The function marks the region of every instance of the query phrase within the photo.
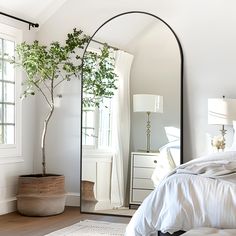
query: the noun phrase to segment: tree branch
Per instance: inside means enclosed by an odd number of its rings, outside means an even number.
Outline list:
[[[53,88],[55,89],[59,84],[68,79],[66,77],[62,77],[64,76],[60,73],[60,75],[63,79],[56,84]],[[66,74],[69,76],[73,75],[74,74],[76,73],[72,73],[70,74]]]
[[[53,106],[54,106],[54,79],[55,73],[53,72],[51,83],[51,90],[50,88],[51,92],[51,98]]]
[[[59,84],[66,80],[66,78],[64,78],[56,84],[53,88],[55,89]]]
[[[46,84],[44,80],[43,79],[43,83],[50,93],[51,93],[51,91],[47,84]]]
[[[49,106],[52,107],[52,106],[46,95],[43,91],[37,84],[36,82],[32,81],[33,83],[36,87],[36,89],[37,87],[40,92],[41,92]]]

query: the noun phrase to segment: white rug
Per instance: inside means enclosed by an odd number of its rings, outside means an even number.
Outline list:
[[[44,236],[122,236],[124,235],[127,224],[115,223],[100,221],[85,220],[70,226],[46,235]]]

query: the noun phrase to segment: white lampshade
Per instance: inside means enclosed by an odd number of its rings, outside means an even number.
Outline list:
[[[134,95],[133,96],[133,111],[136,112],[154,112],[163,113],[163,96],[158,95],[146,94],[136,94]]]
[[[232,125],[232,121],[235,120],[236,120],[236,99],[215,98],[214,98],[210,98],[212,99],[208,99],[208,124],[223,125]]]

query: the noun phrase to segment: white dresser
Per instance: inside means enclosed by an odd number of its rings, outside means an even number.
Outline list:
[[[150,192],[154,189],[154,185],[151,179],[152,174],[158,161],[159,153],[152,153],[136,152],[132,152],[131,155],[131,173],[130,178],[131,176],[130,183],[130,197],[129,206],[134,205],[140,205],[142,202]]]

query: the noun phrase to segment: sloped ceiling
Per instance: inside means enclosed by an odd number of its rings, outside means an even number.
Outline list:
[[[135,5],[136,0],[119,0],[119,5],[117,1],[111,0],[40,0],[0,0],[0,11],[35,23],[39,23],[40,29],[44,25],[50,24],[50,17],[56,14],[55,18],[66,19],[66,22],[74,21],[75,25],[79,22],[79,26],[87,33],[91,31],[94,32],[94,22],[93,17],[98,17],[99,19],[106,18],[103,13],[107,14],[106,7],[112,6],[113,11],[124,12],[128,10],[116,10],[117,7],[129,5],[127,9],[131,8],[132,10]],[[130,20],[125,17],[114,20],[101,30],[94,38],[103,42],[110,42],[114,46],[122,49],[127,50],[127,45],[131,44],[136,37],[144,32],[149,28],[152,27],[152,22],[157,20],[150,17],[137,15],[137,17],[132,16]],[[155,2],[155,0],[151,0],[147,6],[147,9],[152,9]],[[117,31],[111,33],[110,31],[111,27]],[[139,3],[140,7],[144,4],[141,0]],[[88,19],[88,15],[93,16]],[[127,25],[124,30],[123,25]],[[89,27],[93,27],[92,31]]]
[[[5,13],[8,14],[13,15],[19,18],[23,18],[23,19],[37,23],[42,24],[62,6],[67,0],[40,0],[42,1],[36,0],[7,0],[9,1],[4,0],[0,0],[0,11]]]

